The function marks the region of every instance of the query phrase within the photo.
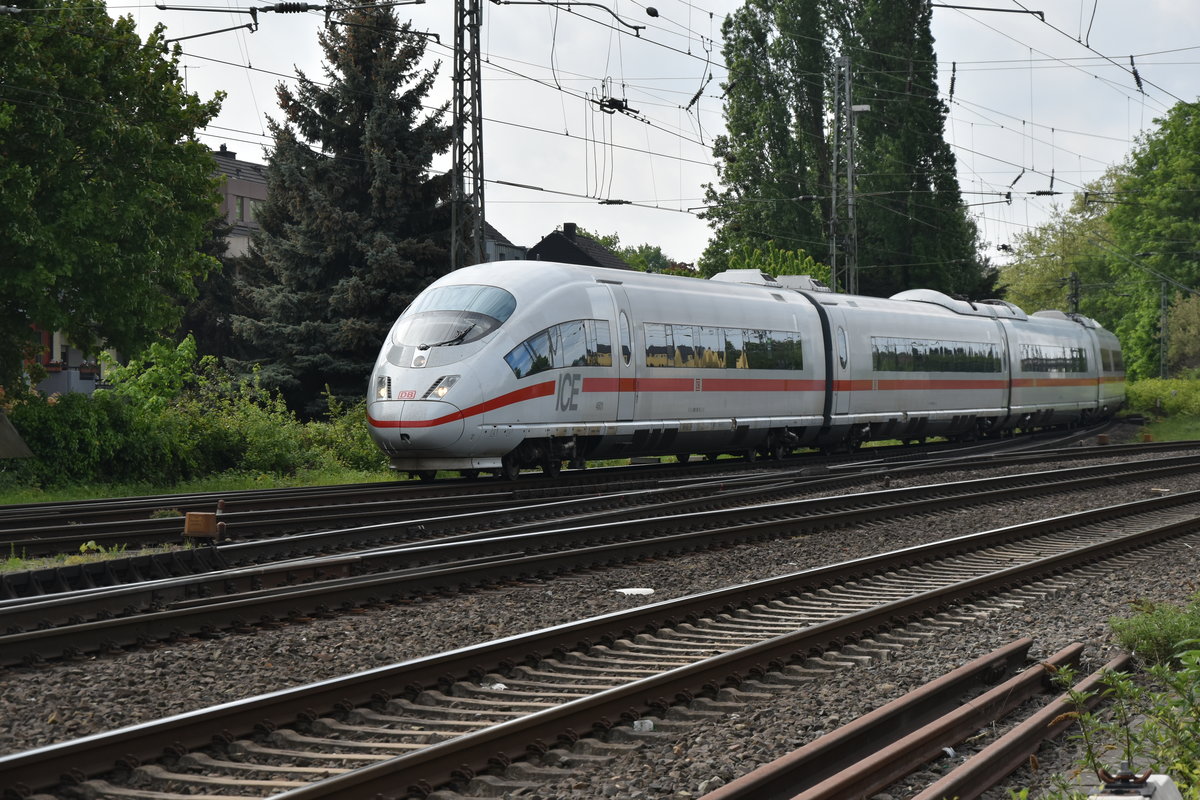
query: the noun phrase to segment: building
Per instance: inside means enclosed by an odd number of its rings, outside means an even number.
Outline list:
[[[505,236],[484,220],[483,226],[484,230],[484,261],[489,262],[526,259],[527,255],[527,248],[512,244]]]
[[[235,152],[229,150],[224,143],[213,154],[219,170],[226,178],[220,189],[222,197],[221,211],[232,228],[228,237],[229,245],[226,256],[233,257],[242,256],[247,252],[251,233],[258,229],[257,216],[258,209],[267,198],[266,165],[238,160]]]
[[[528,250],[527,257],[531,260],[540,260],[630,270],[631,266],[602,244],[579,232],[576,223],[568,222],[563,224],[561,231],[554,231]]]

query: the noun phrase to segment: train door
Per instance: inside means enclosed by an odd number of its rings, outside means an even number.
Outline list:
[[[603,281],[610,289],[616,311],[614,315],[616,340],[613,362],[617,378],[617,421],[628,421],[633,419],[636,400],[635,383],[635,335],[628,297],[623,287],[615,282]]]
[[[1014,373],[1012,362],[1015,348],[1010,341],[1009,334],[1012,329],[998,317],[995,321],[998,328],[1003,371],[1005,378],[1000,405],[1006,409],[1011,409],[1012,401],[1012,377]],[[999,423],[1003,424],[1006,420],[1000,418]]]
[[[831,345],[832,352],[831,367],[833,394],[833,406],[831,410],[833,415],[848,415],[852,409],[852,365],[850,361],[850,343],[842,313],[830,314],[832,340]]]

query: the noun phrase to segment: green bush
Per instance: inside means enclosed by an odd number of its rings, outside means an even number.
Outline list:
[[[1176,655],[1183,647],[1185,642],[1200,639],[1200,596],[1196,596],[1186,607],[1165,603],[1138,602],[1134,607],[1139,613],[1131,618],[1111,618],[1109,623],[1122,647],[1148,664],[1174,664]]]
[[[1127,385],[1126,390],[1128,408],[1141,413],[1150,414],[1183,415],[1200,416],[1200,381],[1173,379],[1145,379]]]
[[[188,339],[176,348],[154,347],[145,358],[115,372],[110,390],[48,398],[31,393],[13,402],[9,417],[36,457],[8,463],[0,474],[0,487],[49,488],[75,484],[138,483],[164,487],[181,480],[226,473],[290,476],[302,470],[335,471],[348,468],[368,472],[385,470],[386,460],[367,434],[364,402],[348,409],[330,399],[328,421],[301,422],[279,396],[263,390],[255,381],[238,384],[211,359],[198,359]]]

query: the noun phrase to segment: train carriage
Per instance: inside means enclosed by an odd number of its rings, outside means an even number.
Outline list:
[[[368,412],[370,431],[396,468],[429,477],[438,469],[499,471],[511,476],[531,465],[556,473],[563,460],[686,453],[783,454],[800,445],[851,446],[870,438],[917,439],[932,435],[956,436],[1070,422],[1115,411],[1123,398],[1123,371],[1117,339],[1088,319],[1054,312],[1029,315],[1004,302],[965,303],[928,290],[908,291],[890,299],[837,295],[805,277],[771,278],[753,270],[730,271],[710,281],[544,262],[501,262],[457,270],[434,283],[399,317],[382,348],[371,379]]]

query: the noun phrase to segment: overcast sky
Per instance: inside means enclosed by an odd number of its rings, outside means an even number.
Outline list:
[[[705,247],[710,229],[694,214],[703,203],[703,184],[716,180],[709,145],[722,128],[720,26],[733,0],[604,0],[602,8],[526,2],[484,3],[482,42],[486,219],[516,244],[530,246],[563,222],[574,222],[596,233],[618,233],[623,245],[658,244],[673,259],[694,263]],[[1044,12],[1045,22],[1030,14],[935,8],[933,13],[941,92],[948,99],[953,65],[954,90],[946,136],[958,158],[961,190],[977,217],[991,256],[1004,260],[995,247],[1043,220],[1054,198],[1027,194],[1039,190],[1071,191],[1127,155],[1135,136],[1178,100],[1195,101],[1200,90],[1200,3],[1195,0],[973,0],[965,5]],[[324,15],[312,12],[298,15],[260,14],[258,32],[233,31],[182,41],[188,87],[206,99],[219,89],[227,93],[222,113],[201,137],[212,148],[223,143],[245,160],[265,161],[265,116],[280,117],[273,87],[301,70],[313,79],[324,80],[316,35]],[[434,104],[450,97],[453,0],[429,0],[425,4],[397,7],[398,16],[441,39],[430,41],[429,59],[443,62]],[[152,5],[126,6],[111,4],[111,14],[132,14],[144,31],[163,22],[169,37],[182,37],[250,22],[246,14],[162,11]],[[187,5],[228,9],[249,7],[245,0],[191,0]],[[631,113],[605,114],[594,100],[607,97],[625,101]],[[1145,92],[1140,92],[1129,69],[1131,54]],[[996,200],[1012,186],[1012,205]],[[629,201],[630,205],[602,205],[600,199]]]

